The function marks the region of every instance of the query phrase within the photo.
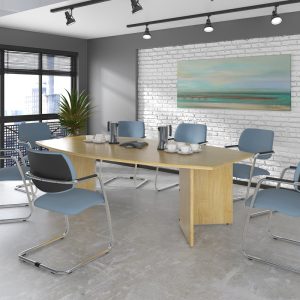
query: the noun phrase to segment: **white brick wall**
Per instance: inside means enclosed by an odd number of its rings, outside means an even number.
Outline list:
[[[275,154],[272,158],[264,163],[272,175],[279,175],[281,168],[300,162],[300,35],[287,36],[218,42],[214,43],[190,45],[139,50],[138,59],[139,68],[138,91],[138,118],[146,123],[146,136],[157,136],[157,126],[171,124],[175,128],[180,122],[205,123],[208,127],[208,138],[209,144],[219,146],[236,143],[243,129],[248,128],[262,128],[274,130],[275,134],[274,148]],[[210,109],[185,109],[177,108],[177,64],[178,60],[199,59],[209,59],[229,57],[238,57],[264,55],[273,55],[276,54],[292,54],[292,108],[291,112],[279,111],[265,111]]]

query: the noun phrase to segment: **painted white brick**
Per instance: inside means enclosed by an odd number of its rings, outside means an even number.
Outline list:
[[[157,136],[157,126],[171,124],[175,128],[181,122],[204,123],[208,125],[208,136],[209,144],[219,146],[237,143],[240,133],[247,127],[271,129],[275,132],[274,150],[275,154],[271,159],[262,163],[273,175],[278,176],[282,168],[297,163],[300,159],[300,34],[292,36],[286,36],[229,41],[201,44],[139,50],[138,65],[139,69],[138,92],[138,118],[146,123],[146,136]],[[192,59],[209,59],[229,57],[240,57],[262,55],[274,55],[277,54],[292,54],[292,80],[291,84],[292,90],[292,111],[288,112],[268,111],[249,111],[214,109],[185,109],[177,108],[177,61]]]

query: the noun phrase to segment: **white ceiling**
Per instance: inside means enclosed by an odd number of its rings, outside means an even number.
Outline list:
[[[87,39],[126,34],[145,31],[143,27],[138,27],[129,29],[125,27],[128,24],[149,21],[153,20],[207,12],[271,2],[271,0],[208,0],[140,0],[143,10],[133,15],[131,12],[131,5],[130,0],[114,0],[85,7],[74,9],[73,14],[76,20],[76,24],[69,26],[65,26],[65,21],[64,12],[50,13],[50,9],[53,8],[84,1],[82,0],[71,0],[67,1],[51,0],[45,0],[41,1],[33,0],[0,0],[0,9],[10,10],[10,14],[0,18],[0,26],[4,27],[69,36]],[[268,16],[272,13],[272,8],[255,10],[237,13],[211,17],[212,22],[245,18],[267,15]],[[162,29],[178,27],[205,23],[205,18],[158,24],[150,27],[151,31]],[[300,4],[292,4],[279,7],[278,13],[300,11]],[[24,2],[30,4],[25,6]]]

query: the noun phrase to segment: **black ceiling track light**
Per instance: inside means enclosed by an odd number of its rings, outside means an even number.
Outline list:
[[[209,33],[213,31],[214,29],[211,22],[210,17],[211,16],[208,16],[204,29],[205,32]]]
[[[143,39],[149,40],[149,38],[150,40],[152,36],[151,35],[150,31],[148,27],[148,25],[146,25],[146,27],[145,31],[143,35]]]
[[[278,25],[282,23],[282,18],[278,15],[277,10],[277,6],[275,6],[274,11],[273,9],[271,23],[274,25]]]
[[[132,12],[133,14],[143,9],[143,8],[139,2],[139,0],[131,0],[132,10]]]
[[[65,15],[66,19],[67,20],[66,25],[71,25],[75,23],[76,21],[74,17],[73,16],[72,9],[69,11],[65,11]]]
[[[75,19],[72,14],[73,10],[73,9],[83,7],[100,3],[109,1],[111,0],[89,0],[91,1],[86,1],[68,5],[56,8],[50,10],[51,13],[57,13],[55,12],[65,11],[65,16],[67,20],[67,21],[66,25],[70,25],[75,23],[76,22]]]
[[[277,7],[281,6],[293,4],[300,3],[300,0],[287,0],[285,1],[280,1],[261,4],[230,9],[215,11],[197,14],[183,16],[165,19],[162,19],[132,24],[127,25],[127,28],[131,28],[135,27],[146,26],[170,22],[180,21],[184,20],[204,17],[208,17],[204,31],[208,32],[212,32],[213,28],[210,21],[210,17],[215,15],[219,15],[233,13],[260,9],[272,7],[275,7],[272,13],[272,17],[271,22],[274,25],[279,25],[282,21],[281,17],[277,13]]]

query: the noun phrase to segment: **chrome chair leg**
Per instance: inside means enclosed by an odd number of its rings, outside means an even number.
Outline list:
[[[300,245],[300,241],[298,240],[292,239],[282,236],[274,234],[271,230],[271,222],[273,215],[274,212],[270,211],[269,218],[268,222],[267,231],[271,238],[273,238],[275,240],[280,240],[289,243]]]
[[[33,185],[31,181],[27,182],[26,182],[21,166],[16,160],[16,164],[18,168],[21,175],[22,181],[23,181],[24,191],[26,193],[27,199],[28,202],[24,203],[20,203],[6,204],[0,205],[0,209],[18,208],[23,207],[29,207],[29,211],[27,215],[21,217],[15,218],[0,219],[0,224],[4,224],[15,223],[26,221],[30,218],[33,212],[33,207],[32,203],[34,198],[35,193],[34,195],[32,184]],[[30,187],[30,192],[29,190]]]
[[[242,244],[242,254],[250,260],[254,260],[258,262],[264,263],[281,269],[291,271],[295,273],[300,274],[300,269],[295,268],[289,265],[282,264],[274,262],[270,260],[253,255],[248,252],[246,245],[246,236],[248,231],[248,227],[250,223],[251,217],[250,211],[247,216],[246,222],[244,228]],[[293,240],[280,237],[277,238],[277,239],[292,243],[298,244],[298,242],[300,246],[300,242]],[[272,211],[269,211],[270,215],[269,215],[267,228],[269,229],[270,220],[272,215]],[[276,238],[272,237],[275,239],[276,241]]]
[[[106,185],[115,180],[120,179],[133,180],[134,182],[134,187],[137,189],[141,187],[147,183],[150,180],[145,178],[139,177],[137,175],[137,164],[135,164],[134,169],[134,175],[132,176],[115,176],[104,181],[104,185]],[[102,166],[102,161],[100,161],[100,171],[101,177],[103,177]],[[137,181],[139,181],[141,182],[137,184]]]
[[[159,188],[157,184],[159,172],[159,168],[157,166],[156,170],[155,179],[155,188],[157,192],[158,190],[158,192],[173,188],[180,185],[178,184],[180,183],[175,183],[162,187]]]
[[[69,234],[70,226],[68,216],[65,216],[65,228],[64,232],[60,235],[54,237],[42,243],[21,252],[18,256],[21,261],[28,263],[36,267],[50,272],[53,274],[63,275],[66,274],[70,274],[77,269],[98,258],[105,255],[105,254],[109,253],[112,248],[113,238],[112,234],[112,230],[111,219],[107,202],[105,200],[105,206],[107,219],[109,230],[110,239],[107,247],[99,251],[93,255],[87,257],[83,259],[75,265],[67,269],[63,270],[50,267],[40,262],[33,259],[27,257],[28,255],[37,251],[56,242],[65,238]]]

